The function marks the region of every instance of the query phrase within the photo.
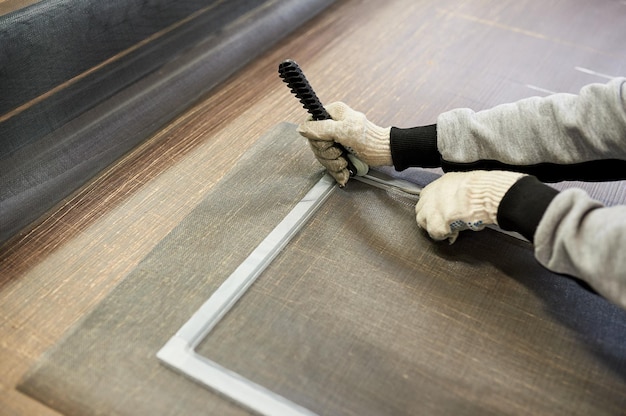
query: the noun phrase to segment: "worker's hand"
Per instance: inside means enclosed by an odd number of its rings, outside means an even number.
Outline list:
[[[420,198],[416,206],[416,219],[419,227],[425,229],[434,240],[449,240],[450,244],[454,243],[460,231],[469,229],[475,231],[482,230],[486,225],[497,224],[497,214],[500,203],[505,194],[524,174],[504,171],[472,171],[447,173],[424,188],[420,194]]]
[[[346,167],[347,163],[341,155],[341,151],[332,145],[336,142],[342,144],[347,150],[369,166],[375,166],[392,165],[392,161],[390,149],[390,128],[382,128],[368,121],[365,115],[352,109],[342,102],[336,102],[324,107],[333,120],[307,121],[298,126],[298,132],[308,139],[315,155],[322,165],[326,167],[340,185],[345,185],[349,177]]]

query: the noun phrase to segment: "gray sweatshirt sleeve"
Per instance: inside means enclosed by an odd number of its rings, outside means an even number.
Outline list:
[[[557,166],[609,159],[626,160],[626,79],[620,78],[605,84],[593,84],[583,88],[579,95],[557,94],[542,98],[531,98],[479,112],[474,112],[468,109],[458,109],[439,115],[437,126],[437,146],[443,160],[460,164],[489,160],[495,160],[509,165],[518,166],[551,163]],[[606,298],[626,308],[626,206],[605,207],[580,190],[566,190],[555,196],[537,217],[539,221],[534,234],[535,256],[539,262],[552,271],[568,274],[583,279]],[[618,166],[619,174],[624,174],[622,164]],[[534,208],[529,206],[525,216]]]
[[[484,160],[495,160],[505,164],[521,166],[548,163],[563,165],[605,159],[626,159],[626,78],[617,78],[606,84],[592,84],[584,87],[578,95],[561,93],[545,97],[535,97],[477,112],[467,109],[458,109],[443,113],[437,119],[437,147],[444,161],[463,164]]]
[[[584,191],[576,189],[569,189],[560,193],[552,200],[539,223],[534,238],[535,256],[540,263],[550,270],[571,275],[583,279],[599,293],[608,299],[626,308],[626,206],[605,207],[600,203],[589,198]]]

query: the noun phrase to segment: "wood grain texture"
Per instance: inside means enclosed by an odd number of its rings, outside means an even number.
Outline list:
[[[28,6],[42,0],[0,0],[0,16],[13,12]]]
[[[276,75],[277,63],[288,57],[299,62],[323,103],[342,99],[363,112],[375,123],[403,127],[433,122],[441,111],[465,105],[477,110],[532,95],[545,95],[529,85],[551,91],[575,92],[589,82],[604,82],[602,77],[576,70],[577,66],[613,76],[626,74],[626,25],[626,4],[618,1],[499,2],[450,0],[421,2],[348,0],[335,5],[230,79],[196,105],[49,213],[41,222],[0,249],[0,407],[14,414],[47,414],[40,405],[14,391],[15,384],[47,348],[55,344],[65,332],[115,287],[198,202],[262,133],[283,120],[298,122],[306,116]]]
[[[144,2],[140,0],[121,0],[111,9],[97,27],[89,27],[100,39],[101,49],[92,51],[87,38],[70,48],[60,47],[77,32],[83,32],[91,17],[100,15],[98,1],[88,1],[84,11],[63,7],[64,1],[47,1],[9,21],[10,31],[0,31],[0,42],[6,48],[5,55],[21,57],[3,66],[0,89],[7,90],[6,105],[21,101],[34,80],[43,81],[37,88],[43,100],[21,112],[0,117],[0,166],[5,183],[0,188],[0,240],[1,244],[31,223],[186,110],[205,94],[326,7],[335,0],[315,0],[303,3],[295,0],[250,0],[224,1],[188,0],[174,6],[166,0],[154,0],[143,14]],[[190,13],[198,7],[203,8],[157,33],[149,34],[173,18]],[[60,20],[73,18],[71,24],[58,32],[45,33],[57,27],[49,15]],[[91,69],[87,61],[74,68],[84,50],[95,53],[88,61],[97,65]],[[56,76],[45,70],[51,62],[63,63]],[[46,47],[45,42],[62,48],[64,54],[58,54]],[[63,74],[66,70],[77,76],[66,82]],[[112,54],[129,45],[134,45],[108,59],[107,49]],[[124,22],[109,28],[108,21]],[[173,14],[169,7],[180,10]],[[149,28],[142,24],[150,21]],[[28,59],[30,55],[40,60]]]

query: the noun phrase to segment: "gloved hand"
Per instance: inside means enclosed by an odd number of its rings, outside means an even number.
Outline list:
[[[365,115],[352,109],[342,102],[334,102],[325,107],[325,108],[333,120],[307,121],[298,126],[298,132],[307,138],[315,155],[322,165],[326,167],[331,175],[335,178],[340,185],[345,185],[349,178],[349,174],[346,168],[347,164],[341,153],[333,144],[337,142],[341,144],[350,152],[362,161],[371,166],[392,165],[390,146],[390,128],[382,128],[368,121]]]
[[[521,173],[504,171],[473,171],[469,172],[457,172],[447,173],[424,188],[420,194],[420,198],[416,206],[416,219],[419,227],[425,229],[433,239],[438,240],[448,239],[451,245],[456,239],[460,231],[469,229],[475,231],[482,230],[486,225],[497,224],[497,216],[498,208],[503,197],[513,184],[525,175]]]

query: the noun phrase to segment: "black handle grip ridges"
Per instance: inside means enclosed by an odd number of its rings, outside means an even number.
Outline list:
[[[292,60],[284,60],[279,66],[279,75],[287,85],[295,96],[299,99],[303,106],[312,116],[314,120],[323,120],[331,118],[323,106],[297,63]]]
[[[312,115],[313,120],[317,121],[331,119],[331,117],[325,109],[309,83],[300,67],[295,61],[289,59],[280,63],[278,71],[280,77],[285,82],[292,92],[300,101],[307,112]],[[358,171],[347,156],[347,150],[337,142],[335,146],[341,150],[344,157],[348,164],[347,168],[351,177]]]

